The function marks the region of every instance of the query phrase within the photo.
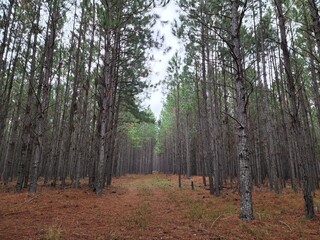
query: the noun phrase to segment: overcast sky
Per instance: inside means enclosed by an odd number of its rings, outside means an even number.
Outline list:
[[[164,35],[165,39],[164,45],[162,50],[153,50],[154,60],[151,64],[151,73],[149,77],[154,85],[166,77],[166,71],[168,66],[168,62],[176,51],[181,47],[178,40],[171,32],[171,25],[174,21],[174,19],[178,19],[179,15],[178,11],[179,7],[175,3],[175,1],[171,1],[166,7],[156,8],[154,10],[160,17],[159,21],[155,26],[155,30],[159,30],[160,34]],[[163,89],[163,86],[159,86],[155,89],[149,90],[150,98],[146,99],[143,103],[144,107],[150,106],[150,107],[158,120],[163,105],[164,97],[162,89]],[[170,46],[172,49],[167,53],[163,53],[163,48],[164,49]],[[161,21],[168,21],[168,24],[161,24]]]

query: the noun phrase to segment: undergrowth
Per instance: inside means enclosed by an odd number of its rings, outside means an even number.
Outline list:
[[[172,183],[171,180],[158,177],[155,177],[150,179],[150,184],[153,186],[159,188],[157,187],[164,189],[168,189],[166,188],[172,187]]]
[[[137,188],[138,190],[138,195],[141,196],[153,196],[154,193],[153,192],[151,188],[147,186],[141,186]]]
[[[136,208],[133,213],[128,216],[125,221],[128,226],[134,227],[136,226],[141,228],[145,228],[150,220],[152,211],[150,205],[147,203],[140,203]]]

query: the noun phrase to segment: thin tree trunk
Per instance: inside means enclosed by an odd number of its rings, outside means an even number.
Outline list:
[[[210,131],[209,122],[207,92],[207,73],[208,69],[206,69],[206,43],[207,45],[206,38],[205,27],[203,23],[201,26],[201,56],[202,74],[201,89],[202,97],[201,106],[200,104],[201,109],[201,113],[202,129],[201,129],[203,141],[203,151],[204,161],[206,162],[208,170],[209,184],[210,190],[210,194],[214,195],[214,187],[213,176],[214,172],[213,165],[213,161],[211,145]],[[201,19],[205,21],[204,17]],[[202,12],[202,16],[205,14]]]
[[[111,51],[111,33],[110,29],[105,29],[105,42],[104,70],[100,85],[101,87],[101,97],[100,95],[101,100],[99,122],[99,155],[97,167],[95,189],[97,195],[102,195],[102,190],[105,184],[105,175],[107,156],[107,136],[109,109],[112,106],[109,106],[110,100],[112,98],[110,90],[112,90],[111,85],[111,68],[110,63],[111,55],[110,57]]]
[[[9,143],[9,145],[7,148],[7,152],[4,157],[5,158],[4,165],[3,174],[4,188],[7,188],[8,181],[10,176],[14,159],[14,156],[17,139],[19,122],[19,117],[21,108],[22,98],[24,87],[24,81],[22,77],[19,94],[17,106],[17,108],[14,114],[13,119],[13,123],[11,135]],[[12,69],[11,72],[10,88],[12,88],[13,81],[16,67],[18,62],[18,57],[20,53],[20,44],[19,44]],[[10,95],[11,91],[10,89],[7,97],[10,99]],[[30,49],[29,47],[28,50]]]
[[[176,157],[178,164],[178,185],[180,189],[182,185],[181,179],[182,171],[182,162],[181,149],[180,124],[180,83],[178,82],[176,88],[175,100],[175,104],[176,128]],[[176,80],[179,81],[178,79]]]
[[[315,69],[314,65],[314,55],[312,54],[313,50],[312,44],[311,42],[310,35],[306,33],[306,37],[308,41],[308,49],[311,61],[310,67],[312,68],[311,70],[314,96],[316,111],[317,109],[317,115],[319,126],[320,124],[320,87],[317,79],[320,75],[320,71],[318,69],[318,77],[316,77]],[[318,9],[315,0],[308,0],[308,3],[310,12],[312,19],[312,24],[313,32],[315,36],[318,53],[320,53],[320,19]],[[305,22],[306,26],[309,26],[308,22],[305,15]]]
[[[45,46],[46,49],[45,54],[45,62],[42,63],[43,67],[42,71],[45,71],[43,75],[44,79],[40,79],[41,82],[38,84],[43,85],[40,90],[38,102],[38,117],[36,131],[37,135],[36,142],[34,159],[32,163],[31,174],[31,179],[29,189],[31,193],[35,192],[37,187],[37,182],[39,175],[39,165],[42,158],[44,147],[45,132],[47,125],[47,115],[49,104],[49,84],[50,78],[52,74],[53,60],[53,53],[55,46],[56,32],[59,15],[59,10],[56,2],[54,2],[52,6],[52,12],[49,14],[50,18],[48,26],[49,30],[46,41]]]
[[[30,163],[31,159],[33,145],[33,135],[32,131],[34,127],[34,123],[32,122],[33,110],[34,94],[35,80],[34,82],[36,67],[36,60],[37,54],[38,36],[39,32],[35,31],[33,38],[32,55],[31,60],[30,75],[28,79],[29,83],[28,90],[28,95],[26,104],[24,117],[21,138],[22,142],[19,167],[18,168],[18,177],[16,185],[16,191],[20,191],[22,188],[28,184],[29,168]],[[35,14],[35,23],[32,24],[32,28],[30,31],[31,34],[32,29],[38,29],[39,27],[40,15],[41,5],[40,3]]]
[[[302,130],[301,121],[299,115],[298,105],[296,93],[296,86],[293,75],[292,70],[290,58],[286,36],[285,17],[282,8],[282,4],[280,0],[274,0],[276,7],[278,15],[281,40],[281,46],[283,57],[283,62],[285,71],[287,78],[287,83],[290,105],[290,112],[292,131],[293,136],[297,149],[298,164],[299,168],[302,178],[303,190],[305,203],[306,215],[309,218],[313,218],[315,214],[314,213],[313,199],[311,187],[310,176],[308,170],[308,159],[303,159],[302,155],[304,150],[304,138]]]

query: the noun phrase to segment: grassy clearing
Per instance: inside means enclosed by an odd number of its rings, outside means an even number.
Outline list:
[[[153,189],[167,190],[173,186],[173,184],[171,180],[157,175],[152,175],[152,177],[147,176],[143,179],[142,180],[140,179],[132,181],[127,185],[127,187],[133,189],[137,189],[138,191],[138,195],[141,196],[152,196],[154,193]]]

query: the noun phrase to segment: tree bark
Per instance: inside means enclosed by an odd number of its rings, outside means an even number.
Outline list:
[[[279,22],[280,33],[281,41],[281,47],[283,56],[283,60],[284,68],[287,79],[287,85],[289,97],[290,105],[290,113],[292,133],[297,149],[298,164],[302,179],[304,199],[305,201],[306,216],[309,218],[313,218],[315,216],[313,203],[313,199],[310,180],[310,176],[308,170],[308,159],[303,159],[302,155],[304,148],[304,134],[303,136],[301,121],[299,115],[298,103],[296,93],[297,95],[296,85],[294,77],[292,71],[291,63],[286,36],[285,17],[283,13],[282,4],[280,0],[274,0],[277,11]]]
[[[99,122],[99,156],[98,160],[96,177],[95,190],[97,195],[102,195],[102,190],[105,184],[105,175],[107,156],[107,138],[108,120],[110,103],[110,99],[112,98],[110,90],[111,80],[112,82],[111,75],[110,63],[111,45],[111,29],[105,29],[105,38],[104,45],[105,43],[104,69],[103,76],[101,79],[100,85],[101,89],[100,98],[101,100]]]
[[[34,106],[33,108],[35,85],[36,63],[37,51],[39,27],[41,4],[38,5],[37,11],[34,16],[35,16],[34,22],[32,25],[32,29],[30,29],[30,33],[33,33],[33,37],[32,54],[31,60],[30,75],[28,79],[29,83],[28,88],[28,93],[26,105],[21,136],[22,142],[20,157],[20,161],[18,169],[18,176],[16,186],[16,191],[20,191],[22,188],[28,184],[29,171],[29,167],[32,155],[33,143],[34,138],[33,133],[34,123],[32,122],[32,118],[34,114]]]
[[[43,68],[41,71],[43,71],[43,75],[41,74],[39,75],[44,77],[39,82],[41,88],[39,94],[39,99],[37,99],[38,105],[37,113],[38,115],[36,130],[37,137],[36,138],[35,154],[33,159],[31,171],[31,179],[29,189],[29,193],[35,193],[37,186],[37,182],[39,175],[39,165],[42,158],[44,147],[44,142],[47,123],[47,114],[49,106],[49,93],[50,89],[49,86],[50,82],[50,78],[52,74],[53,60],[53,54],[55,47],[56,33],[59,14],[58,4],[55,1],[52,6],[52,11],[49,16],[49,20],[48,25],[49,30],[45,44],[45,58],[42,64]]]
[[[243,65],[243,61],[241,53],[240,32],[241,23],[244,12],[239,15],[239,6],[241,1],[237,0],[232,0],[232,10],[231,14],[232,20],[232,27],[231,31],[232,43],[232,51],[234,63],[236,86],[237,113],[238,129],[238,159],[240,168],[239,171],[239,188],[241,197],[240,216],[241,219],[249,220],[253,219],[252,196],[251,190],[252,180],[251,173],[249,156],[248,151],[248,128],[247,123],[248,119],[246,106],[248,99],[246,99],[245,86],[244,72]],[[246,6],[246,0],[244,4]],[[245,9],[245,6],[242,7]]]

